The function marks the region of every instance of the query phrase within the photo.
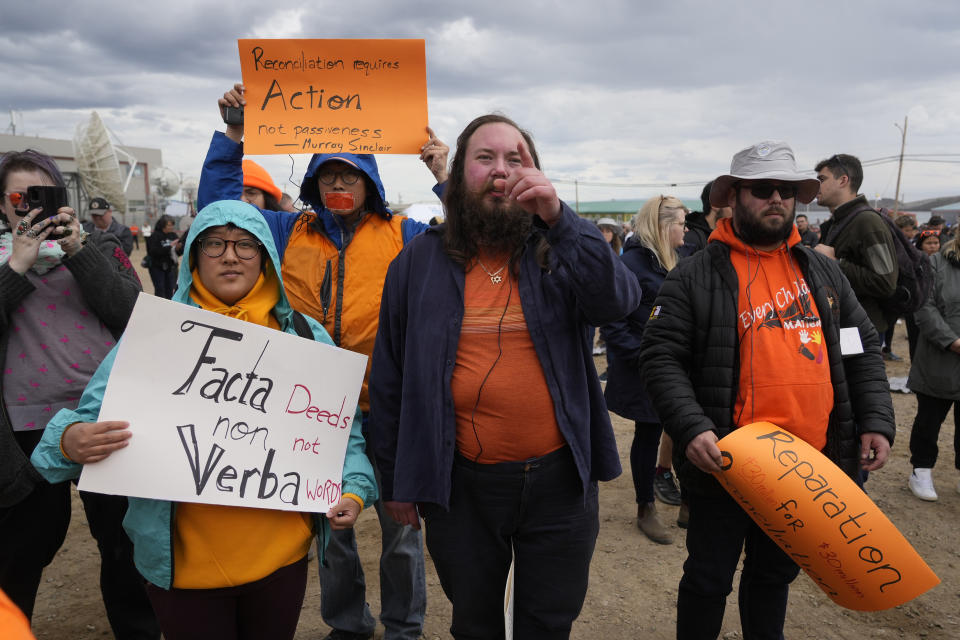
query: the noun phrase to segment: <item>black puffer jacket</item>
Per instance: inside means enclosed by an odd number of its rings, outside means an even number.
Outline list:
[[[715,479],[687,461],[684,453],[691,440],[703,431],[714,430],[720,439],[734,428],[733,413],[740,369],[737,324],[738,277],[729,259],[729,246],[720,242],[710,242],[706,249],[685,260],[667,276],[646,329],[641,347],[642,369],[647,388],[668,434],[675,440],[675,467],[686,491],[713,494],[723,491]],[[802,271],[819,310],[834,390],[834,407],[830,416],[824,453],[853,478],[858,470],[859,433],[880,432],[893,444],[895,427],[892,404],[877,333],[835,262],[799,244],[791,248],[791,255]],[[839,343],[840,327],[858,327],[865,353],[842,358]]]
[[[688,228],[685,234],[683,246],[679,250],[680,255],[684,257],[690,256],[706,247],[709,237],[713,230],[706,218],[705,212],[695,211],[688,214],[684,220]]]

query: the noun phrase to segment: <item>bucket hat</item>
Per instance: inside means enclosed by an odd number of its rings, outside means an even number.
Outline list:
[[[797,183],[798,191],[796,198],[800,203],[809,203],[818,195],[820,184],[817,179],[808,177],[798,170],[794,153],[786,142],[769,140],[760,142],[735,154],[731,163],[730,173],[716,178],[710,191],[710,202],[712,206],[719,207],[729,206],[729,190],[738,182],[745,180],[774,180]]]

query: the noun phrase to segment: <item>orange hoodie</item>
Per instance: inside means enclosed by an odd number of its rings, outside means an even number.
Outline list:
[[[709,239],[729,245],[731,262],[737,274],[739,285],[737,326],[740,337],[740,370],[738,394],[734,409],[734,423],[739,426],[759,421],[768,421],[797,435],[819,450],[825,446],[828,421],[833,405],[833,392],[827,355],[818,310],[801,271],[788,249],[801,241],[795,226],[786,243],[772,251],[759,251],[746,245],[734,232],[731,219],[721,219]]]

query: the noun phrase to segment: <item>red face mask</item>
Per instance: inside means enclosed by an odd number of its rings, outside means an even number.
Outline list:
[[[354,194],[347,192],[326,192],[323,195],[326,208],[331,210],[350,211],[354,209]]]

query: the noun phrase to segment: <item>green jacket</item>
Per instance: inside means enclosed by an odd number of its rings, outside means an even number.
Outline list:
[[[911,390],[941,399],[960,400],[960,355],[950,350],[949,346],[960,337],[960,254],[957,243],[953,243],[945,252],[931,256],[934,278],[933,288],[925,303],[914,315],[919,331],[919,337],[907,384]]]
[[[862,194],[842,205],[835,210],[830,221],[821,230],[822,242],[834,248],[841,270],[850,282],[852,289],[878,332],[882,334],[888,328],[888,321],[880,306],[881,301],[894,295],[899,274],[894,240],[889,229]],[[845,219],[851,216],[855,217],[845,224]]]

